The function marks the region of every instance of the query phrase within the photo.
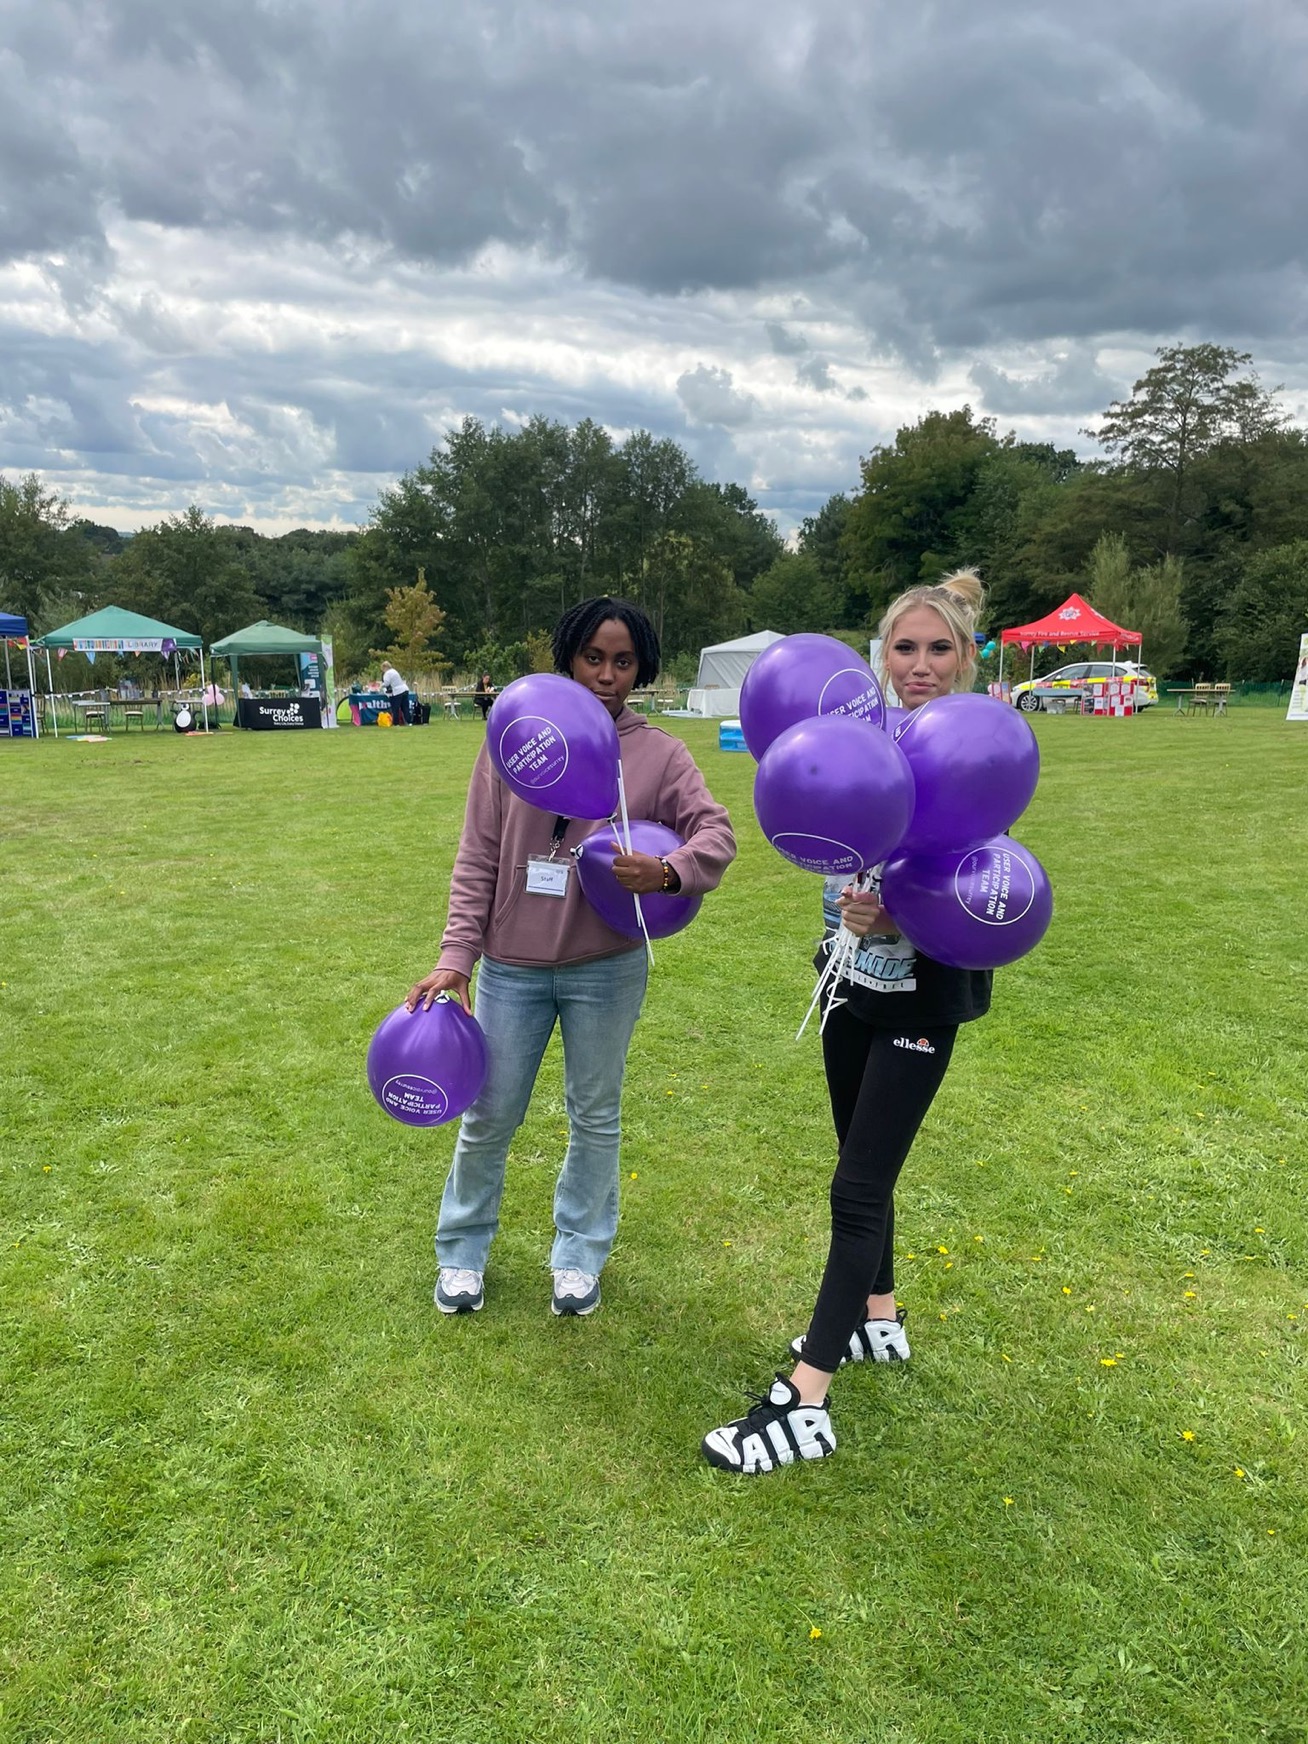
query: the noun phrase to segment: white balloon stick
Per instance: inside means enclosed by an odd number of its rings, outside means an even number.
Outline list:
[[[625,852],[629,854],[633,853],[622,765],[619,760],[618,780],[620,808],[622,821]],[[655,960],[651,942],[644,917],[639,895],[632,892],[637,920],[645,939],[649,965],[652,969]]]

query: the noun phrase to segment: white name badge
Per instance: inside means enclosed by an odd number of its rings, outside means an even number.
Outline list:
[[[572,865],[570,860],[560,861],[550,859],[544,856],[528,856],[526,887],[528,893],[558,898],[566,898]]]

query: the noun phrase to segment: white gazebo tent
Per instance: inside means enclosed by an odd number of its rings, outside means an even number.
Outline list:
[[[687,710],[693,714],[717,717],[735,716],[739,713],[740,690],[750,666],[760,653],[783,637],[777,632],[761,631],[750,635],[701,649],[696,681],[687,698]]]

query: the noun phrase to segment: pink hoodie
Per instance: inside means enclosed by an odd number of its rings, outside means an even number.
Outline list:
[[[600,919],[582,895],[574,863],[564,899],[525,893],[527,856],[549,854],[555,816],[528,805],[509,791],[495,770],[483,744],[471,778],[464,826],[452,873],[448,915],[437,968],[469,975],[481,954],[509,964],[534,967],[572,964],[639,948]],[[659,822],[682,836],[686,845],[667,856],[688,895],[715,889],[737,850],[727,811],[713,799],[684,743],[625,707],[616,720],[630,818]],[[604,824],[572,820],[559,850],[558,859]]]

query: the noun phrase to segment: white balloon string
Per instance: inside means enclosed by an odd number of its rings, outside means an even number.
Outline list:
[[[618,787],[625,851],[628,855],[633,852],[622,765],[620,760],[618,772]],[[637,921],[645,940],[649,966],[653,968],[655,959],[651,941],[648,932],[639,895],[632,891]]]
[[[849,973],[862,940],[848,929],[842,921],[833,936],[830,952],[818,978],[810,1004],[795,1039],[802,1038],[807,1025],[819,1003],[826,995],[818,1033],[823,1034],[831,1011],[847,1002],[839,993],[839,986]],[[874,875],[874,868],[867,868],[854,879],[852,887],[858,895],[870,888]]]

